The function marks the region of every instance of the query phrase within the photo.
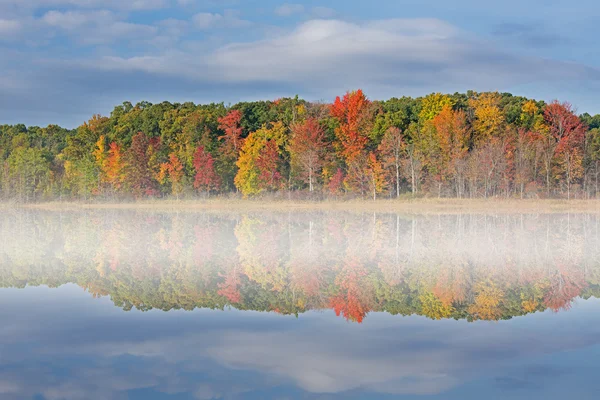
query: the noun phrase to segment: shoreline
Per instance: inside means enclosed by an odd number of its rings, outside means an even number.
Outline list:
[[[374,201],[370,200],[344,200],[306,201],[251,199],[229,199],[216,198],[204,200],[147,200],[136,202],[90,202],[62,202],[58,201],[39,203],[18,204],[10,203],[0,203],[0,209],[19,209],[57,211],[92,210],[185,211],[207,212],[212,211],[271,211],[275,212],[290,211],[340,211],[363,212],[387,212],[411,214],[440,214],[465,213],[488,214],[523,213],[541,214],[554,213],[600,213],[600,199],[588,200],[527,199],[430,199],[383,199]]]

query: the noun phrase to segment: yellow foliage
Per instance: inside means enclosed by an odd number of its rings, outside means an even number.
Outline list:
[[[419,299],[422,305],[422,313],[429,318],[436,320],[438,320],[451,317],[452,314],[455,310],[452,305],[446,305],[436,297],[432,292],[426,292],[420,295]]]
[[[421,110],[419,114],[419,120],[422,124],[432,119],[442,111],[445,106],[453,107],[453,102],[450,96],[444,94],[438,93],[433,93],[426,96],[422,99],[421,106]]]
[[[269,128],[265,125],[260,129],[250,134],[244,142],[238,159],[236,163],[238,170],[237,174],[234,180],[235,185],[245,197],[259,193],[263,190],[259,186],[259,171],[256,163],[259,157],[262,148],[266,145],[269,140],[274,140],[278,146],[280,154],[285,146],[287,137],[285,128],[282,122],[276,122]]]
[[[486,93],[482,93],[469,100],[469,104],[474,110],[476,118],[473,125],[477,135],[476,140],[479,141],[488,139],[499,134],[502,130],[505,121],[503,113],[500,107],[500,102],[501,98],[499,93],[495,92],[490,92]]]
[[[478,283],[475,287],[476,296],[473,304],[468,308],[468,312],[472,315],[474,319],[489,320],[498,320],[502,315],[501,305],[504,298],[504,294],[502,290],[496,286],[495,282],[490,280]]]
[[[529,100],[524,104],[522,108],[522,112],[523,114],[534,115],[538,112],[539,108],[537,106],[535,101],[531,100]]]

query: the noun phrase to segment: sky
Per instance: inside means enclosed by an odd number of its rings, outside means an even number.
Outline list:
[[[600,113],[600,51],[594,35],[600,15],[600,4],[595,0],[505,0],[500,2],[419,0],[345,0],[286,2],[273,0],[0,0],[0,124],[61,125],[72,129],[97,113],[108,115],[113,107],[127,101],[216,102],[235,103],[239,101],[266,100],[297,95],[311,101],[330,101],[349,90],[362,88],[371,99],[423,95],[433,92],[497,90],[549,101],[554,99],[571,102],[579,112]]]

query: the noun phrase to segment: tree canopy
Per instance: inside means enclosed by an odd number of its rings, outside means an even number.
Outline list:
[[[397,197],[403,194],[442,197],[545,197],[590,198],[600,195],[600,115],[578,115],[569,103],[555,101],[547,103],[499,92],[435,93],[419,98],[403,97],[382,101],[370,100],[361,89],[337,97],[331,104],[307,102],[297,97],[267,101],[245,102],[229,106],[222,104],[122,103],[107,116],[95,115],[76,129],[68,130],[52,124],[45,128],[17,125],[0,125],[0,198],[27,201],[59,199],[119,199],[157,197],[185,197],[238,194],[251,196],[283,193],[319,199],[330,196],[363,197]]]

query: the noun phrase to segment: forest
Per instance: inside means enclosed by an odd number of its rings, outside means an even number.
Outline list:
[[[305,101],[297,97],[267,101],[243,102],[234,105],[182,103],[122,103],[107,116],[95,115],[76,129],[68,130],[52,124],[44,128],[21,125],[0,125],[0,201],[35,202],[56,200],[111,201],[153,198],[259,197],[318,200],[322,199],[422,197],[483,198],[598,198],[599,192],[600,158],[600,115],[578,114],[569,103],[556,101],[548,103],[497,92],[435,93],[419,98],[403,97],[384,101],[370,100],[360,89],[336,98],[333,103]]]

